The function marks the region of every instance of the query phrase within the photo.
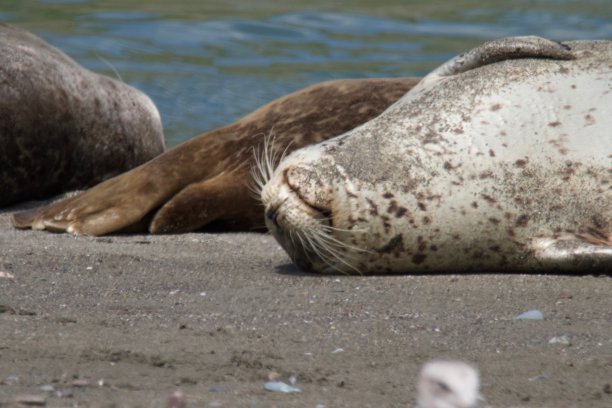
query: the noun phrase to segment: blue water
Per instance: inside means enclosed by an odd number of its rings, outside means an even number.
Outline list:
[[[144,91],[152,97],[162,113],[168,145],[172,146],[202,132],[228,123],[277,97],[312,83],[335,78],[422,75],[449,58],[483,41],[504,36],[535,34],[559,40],[572,39],[612,38],[612,1],[570,1],[554,0],[505,2],[485,1],[449,1],[444,9],[433,7],[425,2],[393,1],[357,1],[351,7],[331,6],[319,1],[299,2],[288,10],[278,10],[269,2],[251,12],[257,2],[246,0],[186,2],[151,1],[25,0],[1,0],[8,3],[0,9],[0,20],[18,24],[35,32],[90,69],[120,78]]]

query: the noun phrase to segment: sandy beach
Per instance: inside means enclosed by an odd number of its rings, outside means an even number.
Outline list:
[[[0,335],[0,406],[22,406],[17,400],[54,407],[165,407],[170,394],[181,389],[189,407],[407,407],[415,405],[415,381],[421,364],[432,359],[461,359],[480,369],[483,394],[492,407],[612,407],[612,278],[608,276],[524,275],[353,276],[319,276],[300,273],[269,234],[190,234],[170,236],[131,235],[94,238],[11,229],[8,210],[0,212]],[[293,378],[301,393],[285,394],[266,391],[263,386],[270,378],[288,382]],[[519,313],[534,309],[544,312],[544,320],[513,320]]]

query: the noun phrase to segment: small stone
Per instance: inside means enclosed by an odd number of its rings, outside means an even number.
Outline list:
[[[12,374],[8,376],[3,380],[4,384],[9,385],[14,385],[18,383],[19,383],[19,377],[13,374]]]
[[[272,371],[268,373],[268,380],[273,381],[278,380],[281,376],[278,372],[274,371]]]
[[[340,353],[346,351],[342,348],[337,348],[331,352],[333,353],[331,354],[335,354]]]
[[[266,383],[265,382],[264,388],[269,391],[275,392],[286,393],[297,393],[301,392],[301,389],[292,386],[283,382],[279,381],[270,381]]]
[[[72,398],[74,395],[72,389],[62,389],[55,392],[56,397],[61,398]]]
[[[54,386],[49,384],[47,384],[39,387],[40,390],[44,392],[54,392],[55,390]]]
[[[76,379],[72,381],[72,386],[82,388],[88,387],[90,385],[90,381],[85,379]]]
[[[14,279],[14,275],[8,272],[0,271],[0,278],[10,279]]]
[[[603,388],[603,392],[607,394],[612,394],[612,383],[606,383]]]
[[[38,395],[28,394],[23,395],[19,395],[14,398],[14,402],[19,404],[31,406],[46,406],[46,397]]]
[[[553,337],[549,340],[549,344],[553,344],[570,345],[570,343],[569,339],[567,335],[564,335],[560,336]]]
[[[520,314],[514,317],[514,320],[542,320],[544,319],[544,315],[542,311],[538,310],[530,310],[528,311]]]

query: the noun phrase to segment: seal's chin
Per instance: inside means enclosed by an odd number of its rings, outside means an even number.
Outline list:
[[[326,210],[318,208],[307,202],[303,198],[287,181],[286,173],[281,173],[281,180],[272,179],[264,188],[262,195],[265,207],[265,218],[266,226],[300,269],[308,271],[321,270],[324,262],[317,253],[316,248],[317,237],[324,233],[323,227],[327,221]]]
[[[262,191],[262,200],[265,207],[265,221],[268,228],[293,261],[303,270],[320,273],[341,272],[346,269],[346,246],[335,236],[335,232],[331,197],[325,197],[324,190],[321,190],[313,177],[306,177],[304,169],[287,167],[276,172],[272,178],[264,187]]]

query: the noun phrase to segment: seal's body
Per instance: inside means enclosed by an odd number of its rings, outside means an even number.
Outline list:
[[[376,119],[337,138],[295,152],[284,159],[262,191],[267,225],[295,262],[304,269],[320,272],[340,271],[348,273],[391,273],[500,270],[525,271],[557,269],[577,270],[610,269],[612,258],[612,41],[571,42],[564,45],[532,36],[493,41],[450,61],[423,79],[421,83]]]
[[[134,167],[162,153],[164,149],[163,132],[159,113],[151,100],[141,92],[125,84],[89,71],[80,66],[66,55],[34,35],[15,27],[0,22],[0,207],[26,200],[44,198],[61,192],[89,186]]]
[[[182,144],[141,166],[104,182],[77,196],[43,207],[16,214],[13,219],[15,227],[67,231],[77,234],[100,235],[125,230],[158,233],[176,233],[193,231],[205,227],[210,230],[265,230],[262,204],[252,190],[254,186],[252,171],[256,154],[274,152],[267,158],[278,157],[304,146],[311,145],[344,133],[375,117],[400,98],[418,82],[417,78],[375,79],[346,79],[329,81],[313,85],[275,100],[232,124],[201,135]]]

